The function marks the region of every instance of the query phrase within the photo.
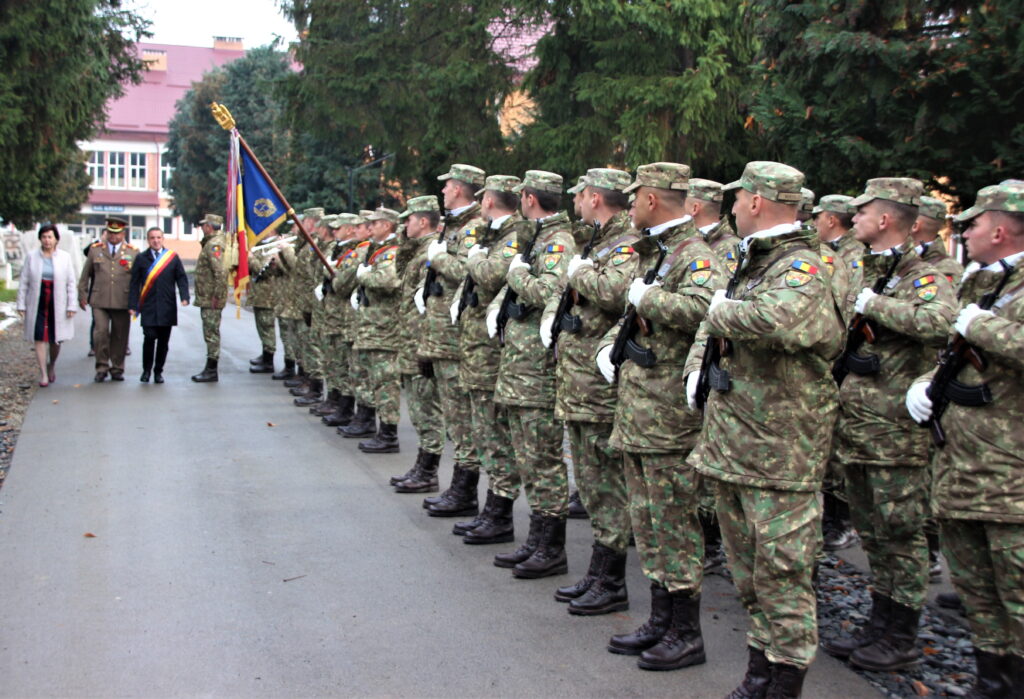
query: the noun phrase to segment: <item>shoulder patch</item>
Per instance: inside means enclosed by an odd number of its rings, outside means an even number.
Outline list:
[[[816,275],[819,269],[808,262],[801,260],[794,260],[791,265],[791,268],[808,275]],[[787,277],[787,283],[789,278]]]
[[[517,254],[518,249],[518,245],[517,241],[513,239],[506,242],[506,243],[502,252],[503,258],[510,258]]]
[[[609,259],[612,264],[617,266],[629,260],[635,251],[633,247],[628,245],[617,246],[612,252],[612,255]]]
[[[728,251],[726,254],[726,266],[730,273],[731,274],[735,274],[738,264],[735,253],[732,251]]]
[[[223,252],[223,248],[219,245],[213,245],[211,248],[211,253],[216,257],[220,258]]]
[[[914,281],[913,284],[914,288],[919,288],[935,284],[935,275],[927,275],[919,278]]]
[[[858,259],[859,260],[853,260],[851,263],[851,268],[854,269],[859,269],[862,265],[862,261]]]
[[[785,282],[788,287],[799,287],[804,285],[811,281],[813,277],[812,275],[794,269],[790,269],[785,276]]]
[[[938,295],[938,290],[937,285],[931,284],[918,288],[917,293],[918,297],[925,301],[931,301]]]
[[[835,260],[834,256],[830,255],[822,255],[821,257],[822,261],[826,266],[830,275],[833,274],[835,267]]]
[[[945,274],[947,281],[953,284],[955,279],[954,275],[950,274]]]
[[[552,244],[547,246],[546,253],[563,253],[565,250],[565,246],[558,244]]]
[[[478,238],[476,227],[471,229],[465,229],[463,232],[463,244],[466,249],[472,248],[476,243]]]
[[[558,264],[562,257],[561,253],[553,253],[551,254],[545,254],[543,261],[544,267],[548,270],[554,269]],[[562,246],[548,246],[551,247],[564,247]]]

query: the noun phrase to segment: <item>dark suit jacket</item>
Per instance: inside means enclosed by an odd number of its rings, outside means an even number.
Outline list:
[[[156,279],[140,310],[138,306],[140,294],[153,260],[153,251],[148,248],[136,257],[133,264],[129,296],[129,308],[136,311],[141,311],[141,326],[173,326],[177,324],[177,305],[175,295],[175,285],[182,300],[189,300],[189,288],[187,276],[180,256],[176,256],[164,269]]]

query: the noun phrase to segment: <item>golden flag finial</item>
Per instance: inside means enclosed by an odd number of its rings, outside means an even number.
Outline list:
[[[226,106],[215,102],[210,103],[211,112],[218,123],[223,129],[230,131],[236,127],[235,121]]]

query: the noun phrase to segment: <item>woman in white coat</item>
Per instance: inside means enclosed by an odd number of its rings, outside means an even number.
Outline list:
[[[40,249],[26,256],[20,277],[17,299],[17,308],[24,322],[25,338],[34,342],[40,369],[40,386],[45,387],[55,380],[55,365],[62,342],[72,339],[74,332],[73,318],[76,311],[77,295],[77,280],[70,255],[57,247],[60,233],[54,224],[46,224],[39,229]]]

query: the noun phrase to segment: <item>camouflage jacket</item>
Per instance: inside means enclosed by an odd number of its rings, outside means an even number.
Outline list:
[[[228,271],[224,262],[224,254],[226,239],[222,232],[218,232],[213,235],[204,238],[202,242],[202,248],[196,262],[195,273],[195,305],[201,308],[208,308],[219,309],[223,308],[229,293],[228,286]]]
[[[840,408],[833,449],[834,459],[837,463],[875,466],[925,467],[929,461],[929,433],[915,424],[906,410],[904,397],[912,381],[934,363],[935,349],[944,343],[953,315],[955,300],[953,288],[946,278],[918,255],[909,237],[901,248],[904,253],[886,289],[866,304],[863,316],[871,321],[876,333],[876,343],[861,345],[859,355],[878,355],[881,365],[880,373],[872,375],[847,374],[840,390]],[[868,287],[885,274],[892,261],[892,256],[868,253],[863,259],[863,284]]]
[[[735,266],[735,249],[741,239],[736,235],[728,221],[727,217],[723,216],[721,220],[709,230],[704,232],[699,232],[704,241],[713,251],[720,261],[727,265],[731,262]]]
[[[250,283],[248,289],[248,301],[253,308],[274,308],[274,285],[275,279],[272,270],[271,258],[275,255],[275,249],[269,247],[249,253],[248,262],[250,273]]]
[[[435,238],[434,234],[412,240],[403,235],[399,244],[396,260],[396,271],[400,279],[400,288],[397,303],[397,321],[399,326],[398,357],[399,369],[402,374],[414,375],[419,373],[417,359],[426,324],[426,316],[419,313],[415,303],[414,296],[421,293],[427,266],[426,249]]]
[[[946,276],[947,280],[955,287],[959,286],[964,270],[963,266],[946,252],[945,245],[940,238],[930,243],[918,245],[917,250],[922,259],[932,265],[941,273]]]
[[[447,253],[443,253],[428,263],[437,271],[437,279],[443,291],[442,296],[429,296],[426,301],[426,322],[419,352],[421,358],[459,360],[459,328],[451,324],[450,307],[455,298],[455,292],[465,277],[465,262],[468,251],[476,242],[474,232],[485,225],[481,217],[479,204],[475,203],[457,216],[446,218],[444,237],[447,247]]]
[[[556,418],[563,420],[611,423],[614,419],[617,390],[604,379],[594,360],[604,336],[623,314],[628,287],[636,272],[640,256],[634,247],[638,237],[627,212],[623,211],[611,218],[602,228],[591,255],[594,265],[580,267],[571,284],[579,299],[570,314],[580,318],[581,328],[577,334],[562,330],[558,338],[556,372]],[[561,290],[551,298],[544,311],[543,318],[553,318],[562,295]]]
[[[724,392],[711,391],[705,410],[703,433],[688,462],[706,475],[722,480],[756,487],[801,491],[819,490],[828,458],[838,404],[838,391],[831,374],[831,365],[843,348],[845,329],[835,305],[828,276],[821,271],[819,238],[805,229],[776,227],[745,238],[740,247],[749,251],[734,297],[739,303],[724,302],[706,315],[701,332],[731,340],[731,351],[719,365],[731,375],[731,390]],[[686,370],[699,369],[703,348],[695,343]]]
[[[851,266],[854,261],[859,260],[866,254],[867,250],[866,246],[855,238],[852,230],[846,233],[838,239],[823,243],[829,247],[845,262],[847,266]]]
[[[660,287],[648,290],[637,309],[638,315],[647,322],[650,332],[647,336],[637,333],[636,343],[654,350],[657,360],[653,367],[645,368],[628,359],[619,367],[618,398],[613,431],[608,444],[622,450],[637,453],[688,453],[695,445],[701,429],[701,416],[687,409],[685,390],[685,365],[691,346],[715,289],[724,286],[726,278],[723,265],[689,220],[666,230],[662,235],[668,252],[659,270]],[[657,260],[658,252],[655,239],[642,235],[635,245],[641,256],[636,273],[643,276]],[[610,330],[602,344],[612,343],[619,330],[618,325]]]
[[[336,268],[336,273],[332,281],[333,296],[331,302],[338,304],[341,322],[339,334],[343,342],[355,342],[357,335],[357,327],[358,319],[356,311],[351,307],[351,297],[357,286],[356,271],[360,264],[365,263],[370,254],[372,244],[368,239],[351,245],[341,257]]]
[[[980,407],[966,407],[951,403],[941,421],[948,439],[944,448],[936,450],[934,465],[933,508],[939,517],[1024,524],[1024,432],[1020,429],[1024,417],[1024,259],[1017,259],[1016,264],[992,309],[994,316],[978,316],[969,325],[966,339],[983,353],[988,365],[982,373],[969,364],[956,379],[969,386],[986,383],[994,399],[990,404]],[[979,270],[976,264],[969,265],[960,288],[960,307],[979,302],[984,294],[995,290],[1003,276],[1002,267],[997,263]],[[931,379],[930,373],[920,381]]]
[[[530,234],[531,226],[518,214],[513,214],[502,223],[499,229],[488,228],[477,230],[476,243],[489,249],[487,254],[476,256],[466,262],[467,273],[474,281],[474,289],[478,303],[475,307],[466,306],[459,320],[460,330],[460,352],[459,381],[465,389],[493,391],[497,377],[501,354],[501,348],[498,338],[489,338],[486,323],[487,308],[505,282],[508,265],[518,250],[516,241],[518,236]],[[465,280],[456,292],[455,299],[461,299]]]
[[[287,246],[279,253],[278,266],[281,273],[278,289],[278,303],[275,309],[276,314],[285,319],[295,320],[302,318],[302,312],[299,300],[300,295],[309,290],[302,287],[307,286],[298,282],[305,278],[298,266],[298,249],[299,241]]]
[[[840,311],[844,325],[848,325],[849,321],[852,316],[851,286],[852,274],[851,268],[842,259],[827,243],[821,242],[820,247],[820,254],[823,265],[830,278],[833,296]]]
[[[554,369],[554,357],[552,351],[543,346],[539,333],[539,325],[543,308],[558,291],[560,280],[574,251],[570,219],[564,211],[546,218],[534,245],[534,258],[530,269],[509,270],[506,287],[516,291],[519,303],[527,305],[530,309],[522,320],[509,319],[505,329],[505,343],[502,351],[495,391],[495,402],[520,407],[553,408],[555,400]],[[520,250],[534,237],[535,222],[531,222],[530,230],[517,242]],[[500,307],[505,290],[497,295],[488,308],[488,313]]]
[[[321,302],[324,316],[324,332],[328,335],[338,335],[351,342],[350,338],[344,338],[346,323],[350,322],[352,311],[348,296],[339,294],[334,291],[334,280],[327,274],[326,270],[322,270],[321,287],[324,291],[324,297]],[[331,242],[324,250],[324,254],[331,262],[335,270],[335,277],[339,272],[341,261],[356,245],[356,241],[349,239]]]
[[[360,350],[382,350],[392,352],[397,351],[400,334],[398,323],[399,295],[402,281],[398,274],[396,263],[398,247],[391,240],[376,245],[374,251],[368,256],[367,263],[371,268],[370,272],[357,282],[357,289],[361,286],[365,295],[357,313],[357,328],[356,337],[353,347]]]

